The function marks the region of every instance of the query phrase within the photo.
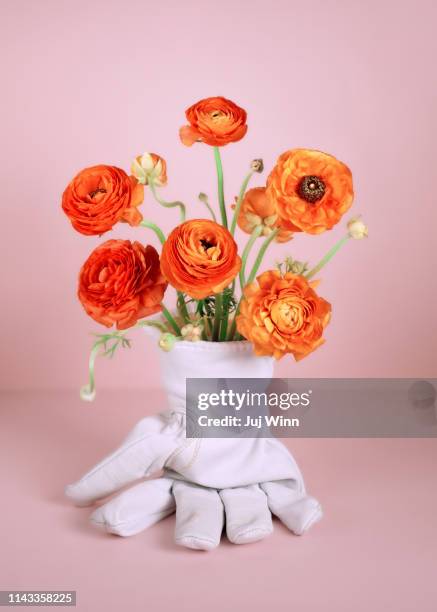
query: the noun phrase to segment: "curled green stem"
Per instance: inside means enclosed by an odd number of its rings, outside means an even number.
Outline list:
[[[88,384],[83,386],[80,391],[80,398],[86,401],[93,401],[95,397],[95,363],[99,354],[108,357],[112,357],[119,346],[126,347],[130,347],[130,341],[125,337],[126,331],[117,331],[105,334],[98,334],[97,339],[92,346],[89,357],[88,366]]]
[[[217,173],[218,191],[218,196],[221,216],[222,224],[226,229],[228,227],[227,216],[225,202],[224,193],[223,174],[223,170],[220,152],[219,147],[215,146],[214,149],[215,160]]]
[[[347,234],[341,238],[328,252],[320,261],[317,265],[305,274],[304,275],[307,280],[308,280],[315,276],[334,256],[349,239],[351,235]]]
[[[211,215],[213,220],[217,223],[217,219],[214,211],[209,202],[207,195],[202,193],[203,194],[199,194],[199,198],[198,198],[207,208]]]
[[[151,180],[148,185],[155,199],[158,203],[164,207],[169,208],[180,207],[180,219],[181,223],[185,221],[186,213],[186,208],[184,204],[180,201],[176,201],[168,202],[162,199],[158,194],[154,183]]]
[[[154,223],[148,220],[143,219],[140,224],[143,227],[145,227],[154,231],[158,238],[162,245],[164,243],[166,239],[164,234],[162,230]]]
[[[242,203],[249,182],[254,172],[252,169],[247,175],[244,180],[241,187],[237,200],[236,205],[233,216],[230,231],[233,236],[234,235]]]
[[[80,396],[82,400],[89,401],[93,401],[95,397],[95,362],[98,355],[101,350],[101,343],[98,341],[96,341],[93,346],[90,352],[88,364],[88,384],[83,386],[80,390]]]

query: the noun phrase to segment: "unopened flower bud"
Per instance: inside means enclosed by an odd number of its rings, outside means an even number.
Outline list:
[[[361,239],[368,236],[368,230],[367,226],[363,223],[359,217],[351,219],[347,224],[347,227],[350,237],[354,239]]]
[[[278,215],[276,214],[274,214],[267,217],[264,217],[263,221],[264,225],[271,227],[276,223],[278,219]]]
[[[177,339],[175,335],[168,332],[164,332],[161,336],[159,340],[159,347],[163,350],[167,352],[171,351]]]
[[[262,159],[255,159],[251,162],[251,166],[250,166],[253,171],[258,173],[262,173],[264,169],[264,164]]]
[[[199,325],[189,323],[183,327],[182,326],[181,333],[183,338],[187,341],[198,341],[201,339],[202,331],[202,327]]]
[[[295,261],[291,264],[290,268],[290,272],[297,275],[301,275],[307,270],[307,266],[305,262]]]
[[[206,203],[208,203],[208,195],[202,192],[200,194],[199,192],[198,198],[201,202]]]
[[[131,170],[132,174],[136,177],[139,183],[146,185],[152,182],[157,186],[162,186],[167,183],[166,166],[165,160],[159,156],[153,153],[147,153],[147,152],[142,155],[136,157],[132,163]]]
[[[245,212],[246,221],[247,221],[250,231],[252,231],[256,226],[261,225],[263,221],[262,218],[254,213],[249,212]]]
[[[90,402],[94,401],[96,394],[95,388],[91,389],[89,385],[84,385],[80,390],[80,397],[83,401],[87,401]]]

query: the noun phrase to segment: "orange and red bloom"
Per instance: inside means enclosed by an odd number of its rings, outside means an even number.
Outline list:
[[[237,222],[239,227],[245,232],[250,234],[258,226],[262,227],[261,236],[269,236],[274,229],[279,228],[276,238],[276,242],[285,242],[291,240],[293,236],[292,232],[282,227],[281,221],[278,216],[274,202],[267,197],[265,187],[256,187],[247,191],[241,204]]]
[[[163,246],[161,261],[161,269],[164,276],[172,286],[196,299],[202,299],[213,294],[219,293],[228,286],[238,273],[241,266],[241,260],[237,253],[237,245],[229,231],[222,226],[213,221],[202,219],[193,219],[185,222],[178,226],[171,232]]]
[[[190,146],[196,142],[201,142],[213,146],[223,146],[229,143],[241,140],[245,135],[247,131],[247,115],[246,111],[238,106],[234,102],[222,97],[212,97],[201,100],[186,110],[186,115],[189,125],[183,126],[180,130],[180,137],[183,144]]]
[[[84,169],[75,176],[64,191],[62,199],[62,208],[76,230],[84,235],[99,235],[111,230],[117,222],[124,221],[133,226],[137,225],[142,221],[142,216],[137,207],[142,203],[144,195],[144,187],[140,185],[135,177],[129,176],[121,169],[113,166],[103,165],[98,165]]]
[[[267,195],[275,205],[283,227],[295,232],[305,232],[311,234],[319,234],[334,227],[351,205],[353,200],[353,192],[352,175],[348,167],[331,155],[318,151],[306,149],[295,149],[283,153],[279,158],[267,181]]]
[[[287,273],[283,276],[276,270],[271,270],[260,275],[255,282],[247,286],[244,291],[244,296],[237,319],[237,328],[240,334],[252,343],[256,355],[272,356],[279,359],[290,352],[297,361],[308,355],[324,342],[323,333],[330,319],[331,305],[317,294],[314,289],[315,283],[308,282],[303,276]]]
[[[299,361],[323,344],[325,329],[331,317],[331,305],[315,292],[317,283],[310,281],[349,238],[360,239],[368,235],[367,228],[358,217],[349,221],[348,232],[317,265],[307,272],[308,265],[288,257],[276,269],[260,274],[255,281],[245,286],[246,268],[253,255],[252,249],[260,236],[265,238],[248,277],[253,279],[268,246],[272,241],[286,242],[292,239],[295,232],[318,234],[333,228],[352,205],[354,195],[351,171],[346,165],[329,154],[309,149],[289,149],[279,157],[264,186],[245,190],[253,173],[263,171],[263,159],[253,159],[237,200],[238,211],[228,232],[223,187],[223,173],[219,151],[215,149],[218,193],[223,225],[208,219],[185,220],[185,205],[178,201],[168,202],[158,196],[156,188],[167,185],[167,162],[155,153],[143,153],[132,161],[131,176],[116,166],[98,165],[86,168],[77,174],[65,189],[61,206],[77,232],[90,236],[99,236],[110,230],[120,221],[153,229],[162,246],[161,258],[154,247],[127,240],[108,240],[94,250],[83,265],[79,276],[78,297],[88,315],[103,325],[123,330],[133,326],[141,319],[162,311],[170,330],[162,335],[160,346],[168,351],[180,338],[197,342],[201,337],[213,341],[245,339],[251,342],[257,355],[280,358],[289,353]],[[217,148],[241,140],[248,130],[246,111],[230,100],[220,96],[202,99],[186,110],[187,124],[180,129],[181,142],[189,147],[198,141]],[[182,222],[169,233],[167,240],[161,228],[149,219],[144,221],[138,207],[143,202],[145,185],[149,187],[156,200],[166,208],[180,206]],[[234,292],[234,282],[242,266],[233,234],[237,222],[239,228],[251,236],[243,252],[243,269],[239,277],[243,295],[240,303]],[[181,324],[161,302],[169,283],[179,292],[177,306]],[[214,220],[216,215],[204,193],[198,198],[205,202]],[[162,327],[161,321],[143,322]],[[215,298],[215,309],[210,307]]]
[[[168,283],[161,274],[159,256],[154,247],[144,246],[137,242],[132,243],[128,240],[108,240],[94,250],[84,264],[79,275],[78,297],[88,315],[98,322],[108,327],[115,325],[120,330],[133,326],[140,319],[161,311],[161,302]]]

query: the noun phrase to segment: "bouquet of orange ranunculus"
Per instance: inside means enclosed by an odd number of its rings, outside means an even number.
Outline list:
[[[168,352],[176,342],[211,342],[250,341],[256,355],[279,358],[291,353],[297,361],[308,355],[323,343],[323,332],[330,319],[331,305],[316,293],[316,282],[311,280],[348,239],[367,237],[367,228],[358,217],[347,223],[347,232],[316,266],[310,269],[306,264],[288,257],[275,268],[257,275],[268,247],[274,241],[282,243],[291,240],[295,232],[319,234],[334,227],[351,206],[353,199],[352,175],[348,167],[331,155],[315,150],[293,149],[281,154],[265,185],[247,189],[252,176],[263,171],[263,161],[259,158],[252,161],[237,198],[231,207],[226,207],[220,147],[241,140],[247,132],[247,112],[222,96],[199,101],[186,111],[187,125],[180,129],[182,144],[202,143],[213,147],[218,181],[218,211],[211,203],[206,194],[198,194],[209,218],[201,218],[197,209],[193,219],[186,220],[186,206],[180,201],[167,202],[159,193],[167,182],[166,160],[153,153],[144,153],[133,160],[130,175],[115,166],[99,165],[84,169],[67,185],[62,198],[62,207],[75,229],[84,235],[102,235],[120,222],[151,229],[162,244],[161,256],[153,246],[134,241],[111,239],[98,246],[83,265],[79,277],[78,297],[86,312],[96,321],[108,327],[116,326],[116,331],[98,335],[90,355],[90,379],[81,396],[89,400],[94,397],[94,361],[99,352],[112,357],[118,346],[130,346],[125,330],[135,326],[153,326],[161,331],[159,346]],[[180,222],[167,237],[154,221],[143,218],[139,207],[143,200],[145,186],[159,205],[179,210]],[[178,292],[175,309],[165,306],[163,300],[169,283]],[[249,237],[240,254],[235,235],[237,225]],[[249,270],[248,259],[254,262]]]

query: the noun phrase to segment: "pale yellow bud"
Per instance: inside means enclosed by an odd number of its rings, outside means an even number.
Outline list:
[[[254,159],[251,163],[251,169],[255,172],[262,173],[264,168],[263,160],[261,159]]]
[[[263,221],[264,225],[271,227],[272,226],[275,224],[278,218],[278,216],[279,215],[275,214],[264,218]]]
[[[142,155],[136,157],[132,163],[131,170],[132,174],[136,177],[139,183],[146,185],[152,182],[156,186],[162,186],[167,183],[166,166],[165,160],[159,156],[153,153],[147,153],[147,152]]]
[[[174,345],[177,340],[176,336],[168,332],[164,332],[161,336],[159,340],[159,347],[163,350],[167,352],[171,351]]]
[[[201,340],[202,330],[202,326],[193,324],[190,323],[182,327],[181,331],[182,337],[183,335],[184,340],[189,341],[193,341],[193,342]]]
[[[347,224],[347,228],[350,237],[354,239],[361,239],[368,236],[368,230],[367,226],[363,223],[359,217],[351,219]]]
[[[96,393],[95,389],[90,389],[89,385],[84,385],[80,390],[80,398],[84,401],[92,402],[95,399]]]
[[[246,219],[248,223],[248,228],[251,232],[256,226],[258,226],[262,224],[262,219],[260,216],[250,212],[246,212],[245,215]]]

